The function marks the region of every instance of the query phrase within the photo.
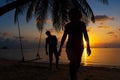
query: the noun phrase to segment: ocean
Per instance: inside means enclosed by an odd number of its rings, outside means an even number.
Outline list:
[[[86,49],[84,49],[84,52],[82,57],[82,61],[81,63],[86,66],[92,65],[93,66],[111,66],[120,67],[120,48],[91,48],[92,53],[91,54],[90,56],[87,56]],[[36,59],[37,55],[37,49],[23,49],[23,54],[25,61],[29,61],[44,62],[48,62],[49,60],[49,59],[45,52],[45,48],[40,48],[39,54],[40,58],[39,60]],[[22,59],[22,55],[20,49],[0,49],[0,60],[16,60],[21,61]],[[66,64],[69,63],[69,60],[68,60],[66,55],[65,48],[63,48],[62,51],[60,58],[60,63]],[[55,59],[53,55],[53,59],[54,61],[52,62],[55,62]]]

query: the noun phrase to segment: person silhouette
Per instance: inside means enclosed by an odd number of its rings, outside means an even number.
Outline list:
[[[46,51],[46,55],[50,54],[49,55],[49,60],[50,66],[50,71],[52,68],[53,55],[54,53],[56,60],[56,69],[58,69],[58,64],[59,58],[57,50],[57,39],[55,35],[51,35],[50,31],[46,31],[46,35],[48,36],[46,39],[45,45]],[[49,46],[49,50],[48,48]]]
[[[65,29],[62,37],[60,47],[58,53],[60,55],[61,55],[62,47],[66,39],[66,38],[68,34],[68,39],[66,45],[66,50],[67,56],[70,62],[69,65],[69,71],[71,80],[77,80],[77,72],[80,66],[81,59],[82,55],[84,49],[83,38],[84,37],[87,43],[87,49],[88,57],[91,53],[91,51],[89,43],[89,39],[88,34],[86,29],[86,25],[85,23],[81,21],[82,15],[80,11],[78,9],[74,8],[75,9],[71,9],[68,14],[70,22],[65,25]]]

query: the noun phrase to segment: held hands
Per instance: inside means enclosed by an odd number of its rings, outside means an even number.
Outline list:
[[[60,48],[58,52],[59,57],[60,56],[62,49]]]
[[[46,50],[46,55],[48,55],[48,52]]]

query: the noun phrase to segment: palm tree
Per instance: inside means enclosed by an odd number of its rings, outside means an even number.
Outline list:
[[[63,28],[63,26],[67,21],[68,23],[68,18],[67,14],[69,9],[74,8],[78,8],[83,14],[85,16],[83,20],[86,22],[88,22],[90,20],[94,22],[95,22],[94,16],[93,12],[91,8],[86,0],[11,0],[12,2],[4,6],[0,7],[0,16],[14,9],[15,9],[15,14],[14,19],[16,23],[17,21],[18,25],[19,35],[21,47],[21,51],[22,55],[23,56],[22,61],[24,61],[24,58],[22,48],[22,44],[21,40],[20,29],[19,25],[18,16],[25,11],[26,11],[26,21],[29,22],[33,15],[36,17],[36,21],[37,27],[40,32],[40,38],[38,48],[37,56],[39,56],[39,48],[43,26],[45,23],[47,19],[47,13],[51,14],[51,18],[53,22],[54,29],[58,31]],[[105,4],[109,3],[108,2],[108,0],[98,0]],[[9,0],[5,0],[8,1],[9,1]]]
[[[24,4],[29,2],[30,1],[32,0],[6,0],[6,2],[11,1],[12,1],[12,2],[1,7],[0,8],[0,16],[1,16],[6,13],[14,9],[19,6],[24,5]]]
[[[67,13],[69,9],[74,8],[79,8],[85,17],[84,19],[86,22],[91,20],[91,21],[95,22],[94,16],[93,12],[91,8],[86,0],[12,0],[12,2],[4,6],[0,7],[0,16],[11,10],[16,9],[15,12],[15,22],[17,21],[18,15],[20,15],[22,13],[26,11],[26,21],[29,22],[33,15],[34,16],[36,17],[36,21],[37,27],[40,31],[41,30],[43,29],[43,26],[47,19],[47,15],[48,13],[51,14],[51,18],[53,22],[53,25],[56,30],[59,30],[63,28],[62,26],[68,21],[68,18]],[[108,0],[97,0],[105,4],[108,4]],[[6,0],[8,1],[10,0]]]

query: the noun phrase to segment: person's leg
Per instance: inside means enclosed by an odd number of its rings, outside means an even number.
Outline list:
[[[57,51],[57,47],[54,51],[54,53],[56,60],[56,68],[58,69],[59,57]]]
[[[69,68],[69,69],[71,80],[77,80],[77,73],[80,66],[80,60],[76,60],[78,61],[70,61]]]
[[[81,62],[79,59],[77,62],[76,60],[75,67],[77,73],[78,71],[80,66],[80,62]]]
[[[77,73],[80,66],[81,58],[83,49],[79,48],[76,49],[75,47],[74,49],[68,46],[67,48],[66,46],[66,51],[69,61],[70,59],[69,70],[71,80],[77,80]]]
[[[77,80],[77,75],[75,63],[72,61],[70,61],[69,67],[69,71],[71,80]]]
[[[49,61],[50,67],[48,68],[52,69],[52,66],[53,56],[52,52],[49,52]]]

